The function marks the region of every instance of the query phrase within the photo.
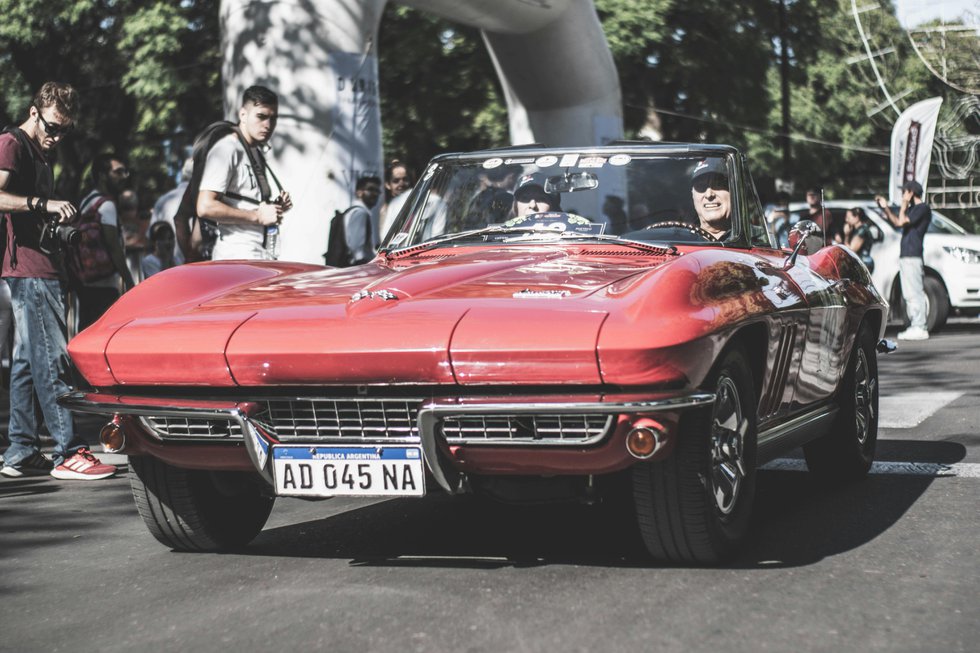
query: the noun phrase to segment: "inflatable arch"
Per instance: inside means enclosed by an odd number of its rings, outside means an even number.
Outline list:
[[[352,200],[355,179],[369,173],[381,175],[383,167],[376,46],[378,27],[387,0],[221,0],[221,16],[225,113],[235,116],[243,89],[255,83],[269,86],[280,95],[280,120],[273,142],[272,165],[294,199],[294,207],[283,224],[281,259],[321,263],[333,210],[346,208]],[[557,146],[599,144],[622,136],[621,94],[617,73],[592,0],[399,0],[405,4],[481,30],[501,82],[509,112],[510,137],[513,144],[536,142]],[[433,93],[441,83],[433,81]]]

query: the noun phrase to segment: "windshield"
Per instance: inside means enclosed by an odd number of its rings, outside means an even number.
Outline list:
[[[931,233],[943,233],[957,235],[966,235],[968,232],[956,223],[936,212],[933,212],[933,217],[928,230]]]
[[[447,160],[431,164],[387,236],[385,247],[391,250],[444,241],[456,245],[477,242],[538,242],[562,238],[625,239],[665,243],[705,243],[728,240],[732,234],[734,209],[729,160],[725,156],[612,154],[545,152],[517,157],[501,155],[477,159]]]

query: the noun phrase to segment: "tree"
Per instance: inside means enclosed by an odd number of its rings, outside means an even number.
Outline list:
[[[448,151],[461,151],[507,145],[509,132],[507,114],[497,76],[478,30],[456,24],[391,2],[386,9],[379,30],[379,75],[384,151],[388,159],[399,158],[417,171],[435,154]],[[448,71],[437,78],[433,71]]]
[[[89,161],[99,152],[113,149],[129,159],[137,173],[143,206],[151,203],[157,193],[170,184],[167,167],[180,166],[175,146],[183,134],[192,133],[221,113],[219,86],[220,54],[217,49],[218,3],[210,0],[184,0],[177,5],[163,0],[0,0],[0,91],[0,119],[5,124],[18,124],[24,120],[33,92],[47,80],[69,81],[79,92],[83,108],[76,131],[57,149],[59,194],[76,199],[84,188],[83,174]],[[162,156],[169,148],[171,157]]]

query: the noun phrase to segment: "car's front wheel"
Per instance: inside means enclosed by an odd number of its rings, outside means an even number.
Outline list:
[[[153,536],[163,544],[180,551],[215,551],[232,549],[247,544],[261,531],[273,507],[274,499],[263,491],[261,479],[255,474],[240,472],[213,472],[178,468],[151,457],[130,457],[130,465],[134,472],[130,483],[139,513]]]
[[[633,467],[633,490],[638,523],[646,548],[655,558],[675,562],[702,564],[717,564],[732,557],[745,535],[755,491],[756,468],[756,440],[755,393],[752,375],[745,352],[738,347],[728,350],[716,367],[704,388],[715,392],[716,397],[711,409],[688,412],[682,420],[676,449],[671,457],[661,462],[639,463]]]

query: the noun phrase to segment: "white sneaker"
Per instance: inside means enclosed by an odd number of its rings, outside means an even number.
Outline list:
[[[925,340],[929,339],[929,334],[927,330],[919,327],[909,327],[907,330],[900,332],[897,336],[899,340]]]

